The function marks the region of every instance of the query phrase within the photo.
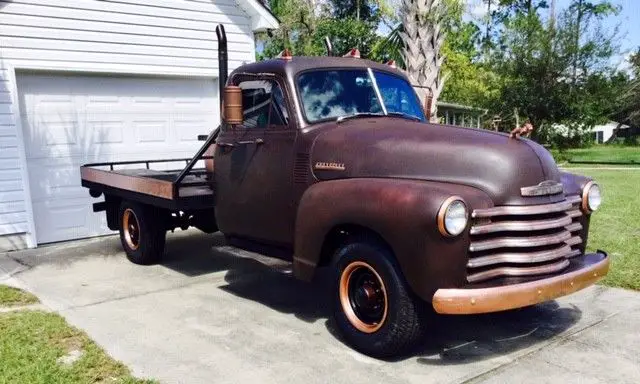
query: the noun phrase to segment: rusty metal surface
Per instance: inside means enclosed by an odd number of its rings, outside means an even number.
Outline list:
[[[511,207],[496,207],[479,211],[483,217],[473,219],[473,223],[470,232],[471,238],[467,281],[476,282],[507,276],[523,276],[539,274],[543,271],[558,272],[568,265],[566,261],[570,258],[580,254],[585,250],[581,236],[583,216],[580,210],[578,215],[568,213],[575,212],[580,203],[580,195],[567,196],[565,202],[543,205]],[[565,207],[564,211],[557,210]]]
[[[469,314],[493,312],[517,308],[531,305],[550,300],[575,292],[593,284],[606,275],[609,269],[609,258],[603,254],[597,253],[582,256],[581,264],[576,269],[567,273],[519,284],[481,288],[451,289],[439,289],[435,294],[432,301],[435,311],[442,314]]]
[[[362,118],[343,121],[339,124],[330,122],[313,126],[312,130],[317,131],[311,155],[311,162],[332,162],[345,164],[345,172],[322,172],[314,170],[315,177],[321,180],[358,177],[408,179],[451,183],[472,186],[485,192],[491,197],[495,205],[527,205],[555,203],[565,199],[562,194],[527,197],[521,196],[520,187],[534,185],[546,180],[561,181],[560,174],[553,160],[539,158],[547,151],[543,147],[539,153],[532,149],[540,146],[529,140],[513,140],[503,134],[475,129],[423,123],[395,117],[382,118]]]
[[[81,178],[84,180],[112,187],[141,193],[167,199],[173,199],[172,184],[170,181],[165,181],[156,179],[149,177],[140,177],[122,174],[115,171],[109,171],[86,167],[81,168]]]
[[[170,200],[174,199],[173,192],[173,183],[167,179],[166,181],[155,177],[165,174],[164,172],[144,169],[127,169],[111,171],[88,167],[81,167],[81,179],[90,182],[97,183],[102,185]],[[190,186],[186,183],[180,189],[180,197],[195,197],[212,195],[213,192],[209,186]]]
[[[557,244],[569,240],[571,237],[571,233],[565,230],[559,233],[548,235],[533,236],[525,237],[503,237],[489,240],[470,242],[469,251],[474,252],[506,247],[536,247]]]
[[[470,235],[484,234],[505,231],[527,231],[548,229],[565,227],[572,224],[571,216],[566,216],[558,218],[525,221],[502,221],[481,225],[475,225],[471,228]]]
[[[478,257],[470,258],[467,264],[467,267],[472,268],[482,267],[495,264],[506,263],[521,263],[525,264],[532,263],[536,263],[569,257],[574,253],[569,244],[561,244],[559,247],[548,250],[533,252],[507,252]]]
[[[466,280],[467,249],[469,245],[469,238],[466,233],[456,237],[444,238],[437,228],[436,216],[443,202],[453,194],[458,194],[469,206],[486,207],[492,203],[486,194],[474,188],[452,184],[406,180],[359,178],[328,181],[314,184],[303,195],[297,214],[294,256],[294,275],[304,279],[310,279],[319,260],[325,235],[333,229],[345,224],[362,226],[376,232],[391,247],[408,282],[416,294],[425,300],[430,300],[436,289],[444,287],[454,287],[464,285]]]
[[[521,196],[538,196],[558,194],[563,192],[563,187],[562,183],[555,181],[549,180],[551,181],[544,181],[535,186],[521,187]]]
[[[552,204],[538,205],[512,206],[501,206],[484,209],[473,210],[472,217],[477,218],[508,215],[533,215],[566,211],[572,207],[572,202],[567,200]]]
[[[507,266],[499,267],[484,271],[467,275],[467,280],[471,283],[482,281],[497,277],[506,276],[531,276],[549,274],[557,272],[562,270],[569,266],[570,262],[564,258],[544,265],[529,267],[509,267]]]

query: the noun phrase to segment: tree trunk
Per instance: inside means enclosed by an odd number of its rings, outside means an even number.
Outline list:
[[[403,0],[401,6],[401,19],[404,29],[400,34],[404,46],[403,51],[407,74],[412,83],[417,86],[415,90],[425,106],[427,98],[432,93],[431,113],[432,121],[437,121],[437,101],[442,90],[446,77],[441,75],[440,71],[445,57],[440,52],[444,41],[445,35],[441,27],[441,23],[445,15],[446,7],[441,0]]]
[[[619,122],[617,126],[614,129],[612,133],[612,136],[604,143],[610,143],[614,142],[617,137],[621,127],[624,124],[620,122]]]

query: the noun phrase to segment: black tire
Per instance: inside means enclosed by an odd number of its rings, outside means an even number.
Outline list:
[[[135,264],[146,265],[154,264],[160,261],[164,253],[166,233],[166,218],[162,211],[156,208],[133,202],[127,201],[123,201],[120,206],[119,213],[119,227],[120,239],[128,259]],[[132,225],[136,226],[138,229],[133,229]]]
[[[421,340],[428,306],[413,294],[407,284],[391,251],[378,241],[364,238],[351,240],[334,254],[333,265],[334,277],[332,281],[334,289],[334,318],[337,326],[346,341],[355,349],[369,356],[381,358],[397,356],[409,351]],[[352,289],[362,279],[367,280],[367,275],[381,279],[386,309],[381,315],[369,316],[369,321],[362,321],[363,315],[358,315],[357,295],[364,290]],[[347,297],[343,291],[346,283]],[[354,273],[359,273],[359,277],[354,277]],[[365,283],[365,291],[369,290]],[[369,267],[375,272],[368,271]],[[361,268],[365,272],[358,272]],[[369,302],[370,297],[364,301]],[[381,316],[379,320],[374,317]]]

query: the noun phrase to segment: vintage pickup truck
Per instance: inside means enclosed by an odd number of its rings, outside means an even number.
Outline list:
[[[88,164],[81,167],[82,183],[94,198],[104,196],[104,200],[94,204],[94,212],[105,211],[109,228],[120,232],[122,245],[131,262],[148,265],[162,259],[166,231],[194,226],[206,232],[221,231],[232,245],[291,260],[295,278],[311,280],[319,266],[331,268],[335,321],[346,341],[359,351],[374,356],[390,356],[405,352],[421,339],[431,310],[441,314],[478,314],[528,306],[562,296],[591,285],[608,272],[609,258],[605,252],[585,253],[590,217],[602,202],[599,187],[593,180],[559,170],[549,152],[533,141],[501,133],[428,123],[413,87],[402,72],[390,66],[352,57],[284,57],[240,66],[227,78],[225,29],[218,27],[223,124],[209,135],[200,151],[180,170],[159,170],[157,166],[174,160]]]

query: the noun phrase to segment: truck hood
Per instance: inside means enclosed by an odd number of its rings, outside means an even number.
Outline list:
[[[522,198],[520,187],[534,186],[544,181],[550,180],[561,182],[561,175],[550,153],[540,145],[528,139],[511,139],[508,135],[484,130],[421,123],[399,118],[360,118],[337,123],[333,122],[323,125],[312,147],[311,159],[315,177],[321,180],[362,177],[411,179],[455,183],[475,187],[487,193],[495,205],[539,204],[561,200],[563,195]]]

